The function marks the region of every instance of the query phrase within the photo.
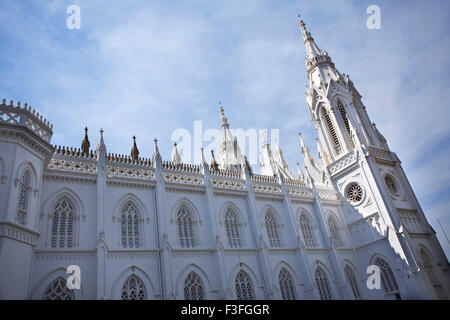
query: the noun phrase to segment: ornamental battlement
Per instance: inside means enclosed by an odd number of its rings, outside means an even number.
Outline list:
[[[4,99],[0,105],[0,123],[2,123],[19,126],[26,128],[30,130],[35,134],[49,144],[53,133],[53,125],[41,115],[34,109],[26,103],[22,107],[19,100],[15,106],[13,100],[10,100],[9,106],[6,102],[6,99]]]

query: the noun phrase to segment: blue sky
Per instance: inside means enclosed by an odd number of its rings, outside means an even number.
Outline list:
[[[142,156],[150,158],[153,148],[153,138],[157,136],[162,157],[169,161],[172,148],[171,134],[179,127],[193,131],[193,122],[201,119],[204,128],[216,128],[220,125],[218,101],[222,101],[231,126],[237,128],[275,128],[280,130],[280,144],[291,170],[295,172],[295,163],[302,160],[297,133],[301,130],[311,149],[315,151],[315,132],[308,114],[304,93],[307,79],[303,63],[306,54],[299,29],[297,14],[301,14],[319,47],[328,52],[340,71],[349,75],[362,96],[369,115],[402,161],[403,167],[418,198],[446,253],[450,255],[450,248],[437,223],[437,218],[450,235],[450,167],[449,90],[450,40],[450,1],[255,1],[249,0],[205,1],[15,1],[1,0],[0,5],[0,93],[4,98],[28,102],[54,124],[53,144],[79,147],[85,125],[90,128],[91,147],[97,143],[99,128],[105,129],[105,140],[109,152],[129,154],[134,133]],[[375,3],[381,7],[381,30],[366,29],[366,7]],[[74,3],[81,8],[81,30],[66,29],[66,8]]]

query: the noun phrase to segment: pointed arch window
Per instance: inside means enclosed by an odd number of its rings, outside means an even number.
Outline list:
[[[74,238],[73,240],[74,230],[74,207],[71,201],[65,197],[57,201],[53,208],[52,213],[52,220],[51,229],[50,244],[51,248],[72,248],[74,244]]]
[[[189,209],[184,205],[178,210],[177,216],[177,223],[179,243],[181,247],[190,248],[195,246],[194,225],[194,221],[193,216]]]
[[[198,274],[192,271],[188,274],[188,275],[184,283],[184,296],[185,300],[205,300],[205,292],[202,280],[201,279],[198,275]]]
[[[332,122],[329,112],[324,108],[322,108],[322,111],[323,117],[327,125],[329,133],[331,137],[334,148],[335,148],[336,154],[340,154],[342,152],[342,148],[336,131]]]
[[[136,205],[130,200],[123,205],[121,211],[121,215],[120,219],[121,227],[121,244],[123,248],[138,248],[141,246],[140,235],[140,214],[138,209]]]
[[[317,289],[318,289],[321,300],[331,300],[332,298],[329,281],[327,276],[325,272],[321,267],[317,267],[316,271],[315,272],[315,278]]]
[[[380,268],[381,274],[381,280],[383,288],[383,289],[387,294],[389,293],[393,293],[399,290],[395,277],[388,263],[384,260],[380,258],[377,258],[375,262],[375,266],[376,265]]]
[[[25,169],[22,173],[19,180],[19,187],[18,196],[17,211],[16,220],[19,224],[24,225],[27,223],[27,218],[28,208],[30,200],[31,184],[31,173],[29,169]]]
[[[316,246],[316,242],[315,240],[313,226],[311,221],[309,217],[306,213],[303,213],[300,218],[300,226],[304,241],[306,247],[311,248],[317,247]]]
[[[430,282],[434,285],[435,285],[439,284],[439,280],[434,270],[432,263],[430,262],[430,258],[428,254],[422,248],[421,253],[421,255],[423,266],[426,272]]]
[[[237,275],[235,281],[235,286],[236,290],[237,300],[255,300],[255,294],[252,282],[249,276],[245,271],[241,270]]]
[[[121,294],[121,299],[124,300],[145,300],[147,299],[147,295],[145,286],[141,279],[135,275],[131,275],[131,276],[127,278],[122,287]]]
[[[328,226],[330,231],[331,237],[331,239],[333,243],[336,248],[340,248],[343,247],[343,243],[341,238],[341,234],[340,233],[339,228],[335,219],[333,216],[329,216],[328,221]]]
[[[239,229],[239,221],[237,216],[235,212],[230,208],[228,208],[225,214],[225,228],[229,247],[234,248],[238,248],[242,247],[242,244]]]
[[[280,272],[279,275],[279,281],[280,289],[283,301],[284,300],[296,300],[296,292],[294,282],[291,275],[287,269],[283,267]]]
[[[355,299],[359,299],[358,300],[362,298],[360,292],[357,282],[355,274],[352,268],[351,268],[347,265],[346,265],[344,270],[347,280],[349,283],[351,287]]]
[[[67,281],[61,277],[59,277],[53,281],[46,289],[44,292],[42,299],[45,300],[75,300],[74,291],[69,289],[66,285]]]
[[[275,215],[270,211],[268,211],[265,216],[265,225],[266,227],[269,240],[269,243],[271,247],[280,247],[281,245],[279,234],[277,221]]]
[[[348,134],[351,135],[351,133],[349,121],[348,116],[347,114],[344,106],[340,100],[338,100],[337,104],[338,110],[344,123],[346,129]]]

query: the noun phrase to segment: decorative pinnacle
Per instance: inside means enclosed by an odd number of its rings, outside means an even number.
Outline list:
[[[101,136],[103,136],[103,133],[104,131],[101,127],[100,132]]]
[[[88,128],[86,126],[85,129],[84,129],[87,135]]]

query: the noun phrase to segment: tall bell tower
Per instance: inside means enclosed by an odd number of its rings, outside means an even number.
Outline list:
[[[373,298],[434,299],[449,299],[450,280],[448,261],[441,247],[418,202],[396,154],[390,150],[386,140],[371,121],[359,93],[348,76],[339,72],[328,53],[318,47],[303,21],[300,19],[300,27],[307,54],[305,65],[309,81],[305,94],[311,118],[317,131],[323,168],[348,208],[346,214],[347,228],[354,241],[354,248],[366,263],[378,265],[383,273],[385,264],[389,266],[398,282],[393,284],[383,283],[384,290],[373,291]],[[377,225],[376,232],[370,231],[373,225]]]

